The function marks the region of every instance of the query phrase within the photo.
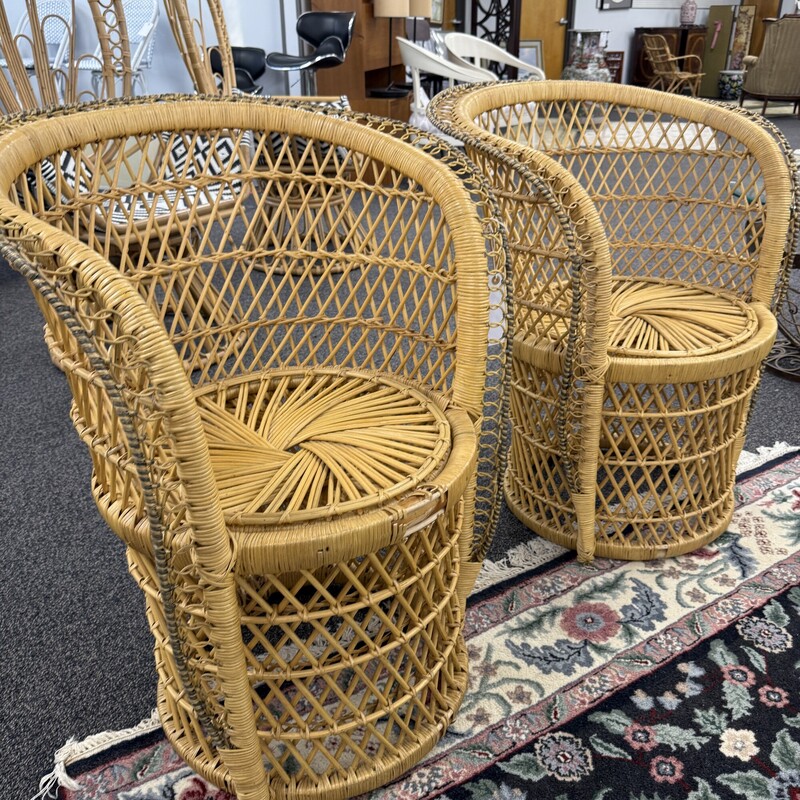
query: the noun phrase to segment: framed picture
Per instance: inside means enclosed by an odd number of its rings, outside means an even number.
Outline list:
[[[543,69],[542,48],[542,40],[525,40],[519,42],[519,52],[518,57],[523,61],[531,66]]]
[[[436,25],[441,25],[443,21],[443,0],[432,0],[430,23]]]
[[[600,0],[600,10],[623,9],[630,9],[632,6],[632,0]]]

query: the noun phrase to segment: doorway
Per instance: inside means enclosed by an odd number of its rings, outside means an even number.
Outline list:
[[[564,65],[567,32],[570,26],[572,0],[521,0],[519,34],[521,48],[526,41],[537,40],[542,41],[543,67],[547,79],[559,79]]]

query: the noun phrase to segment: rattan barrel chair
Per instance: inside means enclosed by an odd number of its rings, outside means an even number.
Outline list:
[[[241,798],[345,798],[385,783],[415,763],[444,734],[466,688],[467,666],[462,631],[465,603],[496,521],[502,439],[507,254],[501,221],[488,186],[468,159],[447,145],[400,123],[356,114],[347,119],[252,98],[172,97],[167,103],[143,99],[53,111],[7,123],[0,136],[0,253],[27,278],[55,336],[73,396],[72,419],[93,460],[92,493],[102,516],[126,545],[130,570],[143,590],[155,647],[159,711],[166,735],[183,758],[205,778]],[[370,239],[359,249],[339,253],[303,245],[270,222],[258,186],[276,184],[285,195],[321,181],[356,211]],[[118,263],[109,262],[94,231],[96,215],[131,197],[146,198],[152,211],[147,244],[121,242]],[[235,211],[206,217],[201,239],[156,208],[180,195],[192,218],[210,184],[228,186],[236,198]],[[193,154],[191,168],[170,163],[177,148],[163,146],[164,133],[190,142],[202,135],[215,147],[228,140],[239,157],[212,164]],[[177,325],[173,286],[194,277],[231,310],[204,317],[198,305]],[[76,181],[47,197],[43,175],[67,153],[104,180]],[[298,139],[312,152],[322,144],[338,166],[313,176],[296,168]],[[185,234],[176,247],[172,223]],[[287,146],[273,148],[276,133]]]
[[[662,90],[667,92],[682,93],[686,90],[693,96],[698,97],[701,79],[705,76],[702,72],[702,59],[694,54],[675,56],[671,52],[666,39],[663,35],[650,33],[642,35],[642,42],[644,53],[651,66],[653,75],[649,83],[650,88]]]
[[[437,97],[428,110],[434,124],[465,142],[466,150],[492,180],[508,226],[512,256],[515,315],[511,396],[512,448],[505,483],[505,499],[518,518],[541,536],[575,550],[584,562],[596,555],[626,559],[650,559],[692,551],[723,533],[733,514],[735,468],[744,440],[749,408],[776,331],[774,312],[781,295],[797,221],[788,146],[750,116],[719,105],[657,91],[610,84],[551,81],[456,87]]]

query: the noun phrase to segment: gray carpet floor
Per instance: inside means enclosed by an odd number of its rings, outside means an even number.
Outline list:
[[[148,715],[156,702],[151,643],[140,593],[127,573],[122,545],[103,525],[89,495],[90,463],[68,419],[69,393],[63,377],[49,361],[41,333],[41,318],[24,281],[4,265],[0,265],[0,418],[3,432],[0,447],[0,684],[4,696],[0,769],[0,798],[27,800],[37,791],[39,778],[52,768],[52,754],[69,738],[132,726]],[[745,444],[750,451],[782,440],[800,444],[800,383],[766,372]],[[532,535],[504,510],[499,534],[489,555],[493,559]],[[796,149],[800,147],[800,119],[789,117],[773,117]]]

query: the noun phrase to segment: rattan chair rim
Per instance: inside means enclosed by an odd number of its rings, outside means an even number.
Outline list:
[[[541,157],[553,162],[547,155],[526,146],[480,128],[474,120],[489,109],[528,102],[545,103],[567,97],[573,101],[619,104],[682,117],[690,108],[694,121],[730,133],[746,145],[758,159],[768,163],[785,161],[785,154],[776,140],[762,126],[749,124],[751,120],[729,107],[703,100],[636,86],[587,81],[502,81],[504,82],[462,85],[446,89],[433,98],[427,109],[428,116],[436,126],[449,134],[471,142],[481,141],[501,152],[509,154],[523,164],[536,164]],[[752,292],[753,299],[772,304],[786,245],[782,238],[765,235],[762,247],[766,266],[758,270]],[[793,196],[791,179],[783,169],[764,173],[765,192],[776,198],[789,198]],[[779,230],[788,228],[793,212],[790,203],[775,202],[770,209],[767,226]]]
[[[476,243],[482,241],[481,223],[473,205],[465,199],[461,191],[446,192],[446,186],[462,187],[461,181],[444,163],[402,141],[365,126],[337,126],[336,117],[261,101],[185,95],[146,97],[134,104],[140,113],[131,114],[126,110],[130,104],[122,101],[114,103],[96,102],[78,105],[73,111],[87,113],[58,113],[54,116],[47,111],[19,118],[20,123],[0,131],[0,192],[6,194],[17,177],[30,165],[59,149],[79,146],[89,135],[96,140],[168,129],[179,118],[184,129],[211,127],[220,120],[213,118],[225,109],[224,127],[235,129],[258,129],[268,115],[275,114],[274,125],[278,130],[291,130],[291,120],[310,125],[312,134],[322,139],[338,137],[343,147],[368,147],[372,156],[388,165],[408,172],[409,176],[423,185],[439,184],[442,207],[471,234],[470,243],[459,263],[459,280],[465,288],[459,308],[461,335],[475,341],[477,353],[486,338],[475,321],[485,318],[483,311],[488,291],[481,279],[485,254]],[[31,215],[0,197],[0,218],[30,224],[55,247],[74,241],[72,237],[48,225],[41,226]],[[466,387],[457,366],[453,395],[456,403],[479,415],[482,407],[482,387]]]

